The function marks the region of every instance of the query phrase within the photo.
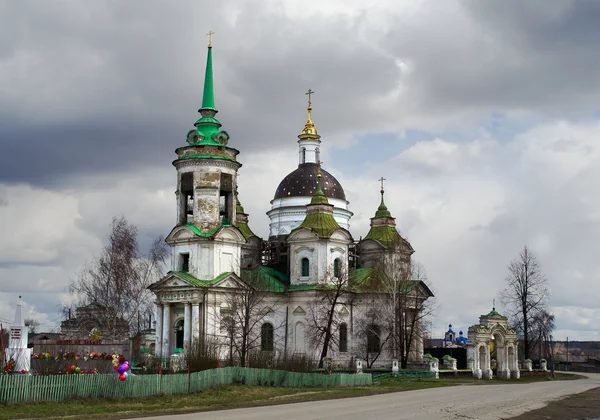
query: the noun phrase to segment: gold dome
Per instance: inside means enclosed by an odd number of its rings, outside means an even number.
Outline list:
[[[318,135],[317,131],[312,121],[311,116],[312,107],[310,105],[307,109],[308,113],[308,118],[304,128],[301,133],[303,135]]]

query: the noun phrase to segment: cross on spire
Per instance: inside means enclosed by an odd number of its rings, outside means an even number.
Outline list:
[[[380,181],[381,185],[381,193],[385,192],[384,191],[384,181],[387,180],[383,177],[381,177],[381,178],[377,180]]]
[[[314,93],[316,93],[309,88],[308,92],[305,93],[305,95],[308,95],[308,107],[311,108],[311,95]]]
[[[323,162],[320,159],[317,163],[317,177],[321,178],[320,177],[322,176],[321,171],[321,166]]]
[[[493,308],[495,311],[495,297],[493,300]]]
[[[215,33],[211,30],[208,30],[210,31],[206,34],[209,38],[208,48],[212,48],[212,35]]]

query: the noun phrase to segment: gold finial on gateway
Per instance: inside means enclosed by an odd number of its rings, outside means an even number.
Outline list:
[[[307,106],[308,116],[307,123],[305,124],[305,128],[303,129],[301,134],[316,135],[317,135],[317,131],[312,121],[311,114],[312,108],[311,95],[315,92],[310,89],[304,94],[309,96],[308,97],[308,108]]]
[[[206,34],[209,38],[208,48],[212,48],[212,35],[215,33],[211,30],[208,30],[210,31]]]

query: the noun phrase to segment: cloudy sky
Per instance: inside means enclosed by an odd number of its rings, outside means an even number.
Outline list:
[[[597,244],[600,237],[600,53],[600,1],[459,1],[252,0],[242,1],[0,1],[0,322],[12,321],[17,297],[22,294],[28,315],[40,320],[43,330],[51,330],[60,320],[56,307],[68,295],[66,286],[80,267],[99,254],[113,216],[123,215],[139,226],[143,244],[169,232],[175,222],[175,148],[184,145],[201,100],[208,29],[213,31],[216,101],[221,122],[231,135],[230,145],[241,150],[240,199],[249,213],[252,229],[265,238],[268,234],[267,211],[279,181],[297,166],[297,137],[305,121],[306,89],[313,88],[313,117],[322,139],[323,165],[341,181],[354,213],[351,230],[355,238],[365,235],[378,203],[378,177],[388,178],[386,200],[402,233],[415,246],[415,258],[425,265],[440,306],[431,328],[440,335],[447,323],[464,330],[489,309],[503,286],[507,265],[526,244],[537,254],[549,281],[551,311],[557,316],[557,338],[600,340],[600,261]]]

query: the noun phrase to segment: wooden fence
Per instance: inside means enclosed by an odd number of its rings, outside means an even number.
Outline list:
[[[117,374],[79,375],[69,374],[46,376],[14,375],[0,375],[0,404],[11,404],[50,401],[61,401],[77,398],[119,398],[142,397],[164,394],[176,394],[193,393],[213,387],[235,383],[262,386],[296,387],[300,388],[307,387],[356,386],[372,385],[372,376],[368,374],[335,374],[327,375],[311,373],[299,373],[275,370],[234,367],[226,367],[187,374],[153,375],[132,375],[124,382],[119,382]]]

